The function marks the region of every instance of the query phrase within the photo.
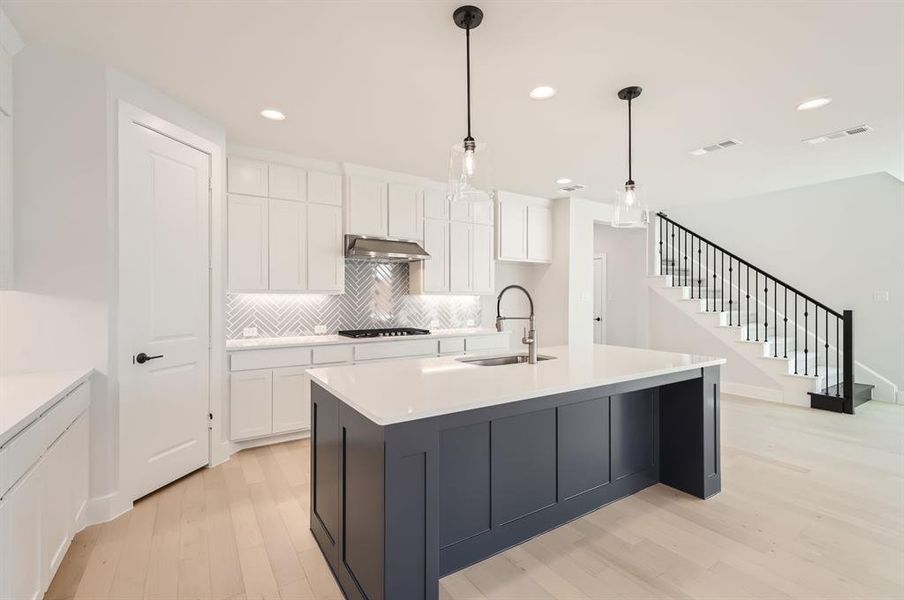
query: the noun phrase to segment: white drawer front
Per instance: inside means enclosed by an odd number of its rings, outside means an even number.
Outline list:
[[[465,350],[465,338],[447,338],[439,340],[439,350],[440,354],[444,354],[463,353]]]
[[[437,340],[418,340],[416,341],[408,341],[362,344],[355,347],[355,360],[369,360],[390,358],[424,356],[433,356],[437,354]]]
[[[237,371],[309,365],[311,361],[311,348],[281,348],[279,349],[253,350],[234,352],[230,355],[230,371]]]
[[[508,345],[507,340],[507,336],[501,335],[487,335],[489,336],[471,337],[466,338],[466,351],[470,352],[488,350],[505,349]]]
[[[353,347],[350,345],[338,345],[334,346],[315,347],[313,350],[313,363],[316,365],[340,363],[348,363],[352,362],[354,356]]]
[[[82,384],[61,400],[42,417],[46,422],[44,432],[45,448],[50,446],[88,407],[90,400],[89,384]]]
[[[46,419],[40,419],[14,437],[3,449],[4,457],[0,464],[3,469],[0,473],[0,498],[4,495],[22,475],[26,473],[38,460],[46,448],[45,439],[45,433]]]

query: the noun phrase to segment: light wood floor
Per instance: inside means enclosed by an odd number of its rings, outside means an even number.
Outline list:
[[[904,598],[904,407],[876,403],[864,405],[854,417],[723,396],[722,425],[723,493],[705,502],[657,485],[441,580],[442,599],[645,598],[777,599],[790,598]],[[301,599],[342,597],[308,530],[309,444],[299,441],[241,452],[219,467],[199,471],[140,501],[132,511],[113,521],[88,528],[77,536],[45,598],[49,600],[126,598]]]

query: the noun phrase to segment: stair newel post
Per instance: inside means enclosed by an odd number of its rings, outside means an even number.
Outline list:
[[[709,312],[709,287],[708,283],[709,279],[709,257],[710,249],[707,243],[706,252],[706,256],[705,263],[706,267],[704,273],[705,284],[706,302],[706,311]],[[715,298],[713,302],[715,305]]]
[[[853,318],[853,314],[852,310],[843,310],[843,342],[844,346],[843,355],[844,367],[843,384],[844,388],[843,411],[847,414],[854,414],[854,408],[853,402],[854,398],[854,359]]]
[[[840,338],[840,323],[841,319],[835,314],[836,332],[835,342],[836,350],[836,386],[835,384],[836,397],[840,397],[841,395],[840,377],[842,369],[840,358],[841,339]]]
[[[797,319],[798,313],[798,295],[795,291],[794,298],[794,374],[798,374],[798,323]]]
[[[664,267],[663,244],[662,240],[663,232],[663,221],[662,217],[657,215],[659,225],[658,236],[659,266],[659,275],[664,275]]]
[[[768,277],[764,275],[764,321],[763,325],[764,329],[764,342],[768,342]]]
[[[774,302],[773,309],[774,317],[773,321],[774,331],[773,341],[774,351],[774,358],[777,358],[777,328],[778,324],[777,309],[778,304],[777,301],[777,293],[778,283],[775,281],[773,281],[773,298]]]
[[[830,365],[829,356],[829,312],[827,308],[825,311],[825,332],[824,347],[826,364],[825,367],[826,385],[824,386],[827,390],[829,386],[829,363]],[[836,364],[836,373],[840,365]]]

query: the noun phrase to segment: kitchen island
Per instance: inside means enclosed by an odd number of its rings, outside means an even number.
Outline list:
[[[725,359],[622,347],[596,346],[544,348],[540,354],[554,358],[535,364],[482,366],[448,357],[399,361],[312,370],[311,530],[347,598],[374,600],[437,599],[439,578],[591,511],[659,482],[703,499],[720,492],[719,427],[719,370]]]

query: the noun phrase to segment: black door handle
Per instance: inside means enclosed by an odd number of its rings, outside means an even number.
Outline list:
[[[598,321],[601,321],[601,317],[596,317],[595,316],[594,321],[600,322]]]
[[[158,355],[150,356],[143,352],[142,352],[135,356],[134,360],[139,364],[143,364],[146,362],[163,357],[163,355]]]

